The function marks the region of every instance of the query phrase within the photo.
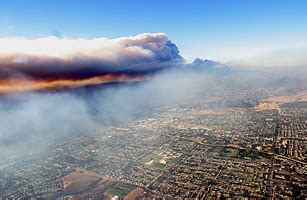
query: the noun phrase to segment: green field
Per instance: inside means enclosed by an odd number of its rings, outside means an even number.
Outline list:
[[[166,166],[166,164],[157,162],[156,161],[153,165],[154,167],[162,169]]]
[[[224,151],[223,155],[227,157],[238,157],[239,153],[239,150],[237,149],[228,148]]]
[[[239,157],[239,149],[231,148],[219,147],[215,147],[210,151],[217,153],[219,153],[220,156],[228,157],[232,157],[235,158]]]
[[[163,158],[161,155],[150,153],[152,154],[148,154],[142,158],[141,157],[141,162],[144,164],[150,162],[152,160],[156,161],[157,162]]]
[[[152,153],[148,154],[141,158],[141,162],[146,165],[148,162],[152,161],[154,162],[150,163],[150,166],[161,169],[165,168],[166,164],[164,163],[160,163],[160,160],[164,158],[164,156],[160,154],[155,153]]]
[[[115,184],[109,188],[106,192],[107,194],[113,196],[117,196],[121,198],[125,197],[128,194],[136,188],[136,186],[128,184],[122,183],[117,183]]]
[[[243,181],[250,184],[251,182],[252,184],[253,179],[253,175],[248,173],[238,172],[237,171],[237,175],[243,179],[245,180]]]
[[[234,168],[230,168],[226,170],[228,171],[228,172],[233,174],[241,178],[241,180],[242,178],[244,182],[249,184],[253,182],[253,174],[249,173],[241,172],[243,171],[238,171],[238,169]]]
[[[211,151],[215,153],[221,153],[223,151],[223,147],[213,147]]]

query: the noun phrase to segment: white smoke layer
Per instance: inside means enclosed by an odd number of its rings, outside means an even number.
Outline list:
[[[60,76],[62,72],[68,73],[81,71],[105,73],[112,72],[120,72],[129,70],[140,71],[152,70],[156,68],[166,67],[168,66],[161,66],[161,64],[178,60],[182,60],[176,45],[171,42],[166,34],[162,33],[155,33],[153,34],[145,33],[139,35],[128,37],[124,37],[113,39],[102,38],[86,39],[81,39],[59,38],[52,36],[44,38],[33,39],[19,38],[0,38],[0,74],[2,69],[19,70],[30,75],[43,75],[47,76],[50,74]]]

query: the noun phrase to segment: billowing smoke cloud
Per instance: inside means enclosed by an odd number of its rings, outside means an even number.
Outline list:
[[[272,74],[266,73],[244,71],[236,74],[218,63],[206,60],[197,59],[192,64],[170,69],[158,73],[149,80],[137,83],[113,84],[79,88],[75,90],[64,90],[53,92],[33,92],[13,94],[0,96],[0,163],[7,163],[8,158],[28,152],[36,152],[40,148],[44,154],[46,149],[60,141],[78,139],[80,135],[98,134],[103,136],[105,127],[126,125],[138,119],[153,117],[160,117],[159,112],[168,110],[184,108],[199,109],[207,108],[211,109],[238,106],[251,106],[260,99],[264,99],[265,91],[270,90],[275,91],[278,85],[284,85],[284,78],[281,74],[280,78],[271,80]],[[295,80],[294,85],[306,85],[305,82],[298,84]],[[28,150],[33,147],[33,151]],[[293,91],[291,86],[289,90]]]
[[[0,91],[19,90],[28,90],[44,88],[49,84],[59,86],[77,86],[87,84],[98,84],[106,82],[123,81],[130,78],[135,79],[159,70],[170,67],[182,62],[182,58],[176,45],[172,43],[164,33],[157,33],[155,34],[141,34],[136,36],[111,39],[104,38],[84,39],[76,39],[49,37],[36,39],[16,38],[0,38]],[[83,81],[91,78],[92,81]],[[109,77],[115,77],[114,80]]]
[[[90,130],[90,127],[93,127],[93,122],[87,113],[87,108],[84,102],[68,94],[47,94],[43,95],[33,94],[26,94],[28,95],[12,96],[8,97],[7,101],[0,100],[0,113],[1,125],[0,144],[9,144],[11,139],[19,139],[20,134],[29,136],[33,134],[42,134],[50,132],[56,133],[60,135],[71,132],[81,132],[86,130]],[[73,124],[85,124],[80,126],[73,126]],[[8,104],[9,101],[12,104]]]
[[[199,90],[210,79],[205,74],[186,70],[181,71],[176,69],[164,71],[154,76],[149,80],[138,83],[131,83],[108,85],[102,85],[94,87],[84,88],[80,88],[76,90],[67,90],[52,92],[37,93],[37,92],[20,93],[0,96],[0,165],[1,160],[15,154],[19,155],[23,152],[29,152],[29,148],[47,148],[50,143],[58,141],[64,138],[77,138],[79,134],[89,135],[94,133],[106,126],[113,125],[121,125],[142,117],[149,116],[158,109],[179,104],[185,102],[192,102],[199,92]],[[24,146],[27,150],[22,150]]]

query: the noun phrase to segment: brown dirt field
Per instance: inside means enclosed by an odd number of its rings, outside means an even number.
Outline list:
[[[141,194],[142,194],[144,190],[141,188],[139,187],[135,189],[129,193],[129,194],[124,197],[124,200],[133,200],[137,198],[135,197],[137,197]]]
[[[114,182],[107,178],[94,173],[81,170],[78,170],[78,171],[71,173],[64,177],[63,176],[64,186],[64,190],[61,194],[68,195],[73,195],[78,194],[77,196],[79,197],[83,195],[88,196],[96,196],[101,192],[114,183]]]
[[[280,103],[294,102],[299,101],[307,101],[307,91],[302,91],[304,92],[300,92],[294,95],[288,96],[271,96],[269,99],[269,101],[274,101]]]
[[[102,178],[92,175],[86,172],[78,171],[76,172],[74,172],[68,175],[63,178],[64,182],[64,189],[67,190],[74,190],[82,186],[90,184],[90,183],[102,180]]]
[[[281,107],[280,109],[280,104],[278,104],[275,102],[261,102],[261,103],[256,106],[258,107],[255,107],[255,111],[271,110],[275,109],[280,111]]]
[[[270,96],[267,100],[263,101],[257,105],[254,109],[256,110],[254,111],[260,111],[274,109],[281,110],[281,105],[285,103],[292,102],[307,101],[307,91],[302,91],[304,92],[300,92],[294,95],[284,96]]]

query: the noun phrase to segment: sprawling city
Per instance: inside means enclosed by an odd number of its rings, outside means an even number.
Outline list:
[[[307,1],[293,0],[259,0],[255,1],[237,0],[191,0],[187,1],[139,0],[55,0],[51,1],[33,0],[0,0],[0,200],[124,200],[163,199],[167,200],[200,199],[220,200],[227,199],[287,199],[307,199]]]
[[[262,93],[260,89],[252,91],[240,90],[231,98],[224,100],[214,97],[196,100],[174,106],[157,107],[149,116],[116,125],[107,125],[94,131],[90,134],[71,135],[66,138],[50,138],[48,146],[39,147],[40,140],[32,143],[36,146],[32,149],[24,149],[24,154],[15,155],[1,159],[0,180],[0,186],[3,199],[38,198],[55,199],[59,198],[70,199],[113,199],[192,198],[200,199],[205,198],[217,199],[237,197],[254,198],[275,198],[279,199],[290,198],[305,199],[307,194],[306,185],[307,142],[306,123],[306,110],[307,96],[306,89],[289,96],[284,95],[276,96],[271,95],[253,106],[245,106],[251,100],[247,99],[245,103],[231,106],[215,106],[226,101],[241,101],[248,96]],[[263,88],[270,91],[274,89],[268,88]],[[306,87],[303,82],[301,86]]]

